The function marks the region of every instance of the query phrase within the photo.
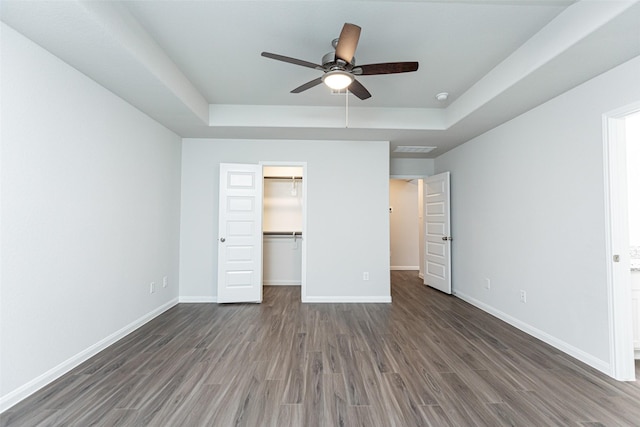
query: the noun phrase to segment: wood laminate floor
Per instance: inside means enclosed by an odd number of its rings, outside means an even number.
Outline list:
[[[266,287],[263,304],[179,304],[3,414],[0,426],[368,426],[636,426],[640,425],[640,384],[615,381],[585,365],[460,300],[421,285],[416,272],[392,272],[392,304],[301,304],[299,287]]]

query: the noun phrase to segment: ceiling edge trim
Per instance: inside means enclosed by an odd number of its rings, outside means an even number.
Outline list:
[[[635,4],[638,0],[627,0],[618,2],[580,1],[572,4],[533,36],[520,47],[488,73],[457,99],[446,109],[446,128],[450,128],[546,64],[624,12]]]
[[[209,107],[209,127],[279,127],[300,128],[304,127],[317,128],[349,128],[427,130],[444,130],[444,111],[440,109],[416,108],[381,108],[349,107],[347,116],[347,110],[343,107],[292,106],[242,105],[212,104]]]
[[[82,1],[77,3],[115,40],[152,74],[192,112],[203,123],[208,123],[208,102],[202,94],[195,87],[178,67],[122,4],[111,2]]]

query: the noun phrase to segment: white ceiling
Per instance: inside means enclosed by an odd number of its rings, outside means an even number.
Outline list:
[[[1,1],[1,20],[184,137],[389,140],[393,149],[396,145],[422,145],[439,147],[428,154],[395,154],[391,157],[434,157],[621,63],[640,54],[640,3],[636,0],[553,0],[293,1],[77,1]],[[319,63],[346,21],[363,27],[355,59],[359,64],[418,60],[420,67],[416,73],[358,77],[373,95],[368,101],[349,96],[347,121],[345,96],[332,95],[323,84],[296,95],[288,91],[322,74],[318,71],[261,57],[260,52],[266,51]],[[435,94],[446,91],[451,95],[446,102],[436,101]]]

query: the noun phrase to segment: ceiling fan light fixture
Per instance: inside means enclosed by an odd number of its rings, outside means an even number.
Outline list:
[[[334,90],[342,90],[348,87],[354,81],[354,77],[349,73],[345,71],[341,70],[335,70],[325,73],[322,77],[322,81],[330,88]]]

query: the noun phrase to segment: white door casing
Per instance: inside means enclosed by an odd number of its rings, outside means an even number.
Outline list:
[[[634,359],[631,296],[631,290],[628,249],[629,239],[627,197],[626,150],[624,117],[640,110],[640,102],[634,103],[607,113],[603,115],[603,133],[605,193],[605,224],[607,281],[610,343],[611,376],[620,381],[632,381],[636,380]],[[617,261],[613,260],[617,254]]]
[[[440,174],[429,177],[424,180],[424,200],[425,237],[424,284],[448,294],[452,294],[451,277],[451,247],[450,224],[450,175],[448,171]]]
[[[219,220],[218,235],[218,291],[217,301],[221,303],[244,302],[262,302],[262,199],[263,185],[261,165],[245,164],[223,164],[220,168]]]

